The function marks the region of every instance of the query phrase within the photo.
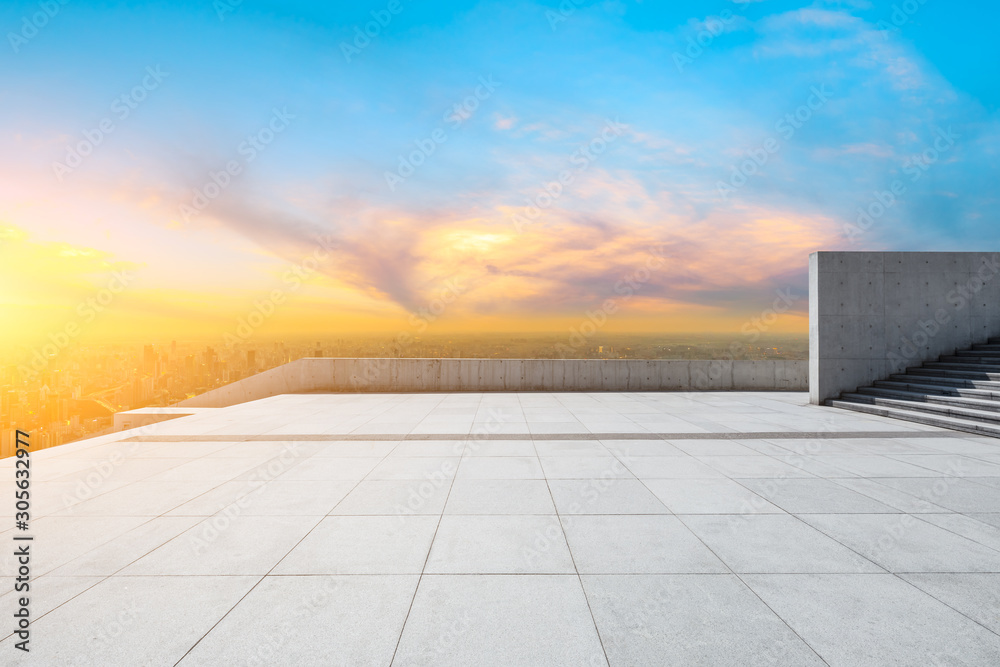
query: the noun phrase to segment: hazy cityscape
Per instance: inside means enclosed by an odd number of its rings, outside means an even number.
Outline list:
[[[53,446],[112,430],[114,413],[149,406],[166,406],[302,357],[515,358],[656,359],[805,359],[808,355],[808,337],[804,334],[765,334],[756,339],[742,334],[664,335],[602,334],[584,338],[555,332],[551,334],[494,335],[488,334],[404,336],[364,336],[290,340],[260,340],[229,346],[203,341],[153,341],[80,346],[32,363],[30,352],[0,360],[0,426],[3,434],[2,451],[6,452],[14,429],[30,431],[38,449]]]

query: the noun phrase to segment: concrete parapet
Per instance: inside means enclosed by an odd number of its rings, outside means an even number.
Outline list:
[[[580,391],[771,391],[805,391],[808,386],[808,362],[803,360],[660,360],[520,359],[435,359],[303,358],[177,403],[177,407],[223,407],[280,394],[311,392],[407,392]]]

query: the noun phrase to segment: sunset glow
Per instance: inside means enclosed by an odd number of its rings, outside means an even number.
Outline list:
[[[882,9],[830,3],[688,3],[683,10],[624,2],[573,5],[572,11],[528,3],[405,6],[360,47],[355,32],[381,8],[257,3],[62,10],[38,35],[8,51],[0,160],[0,302],[3,344],[31,348],[78,319],[80,340],[184,336],[221,337],[275,289],[286,297],[259,331],[266,334],[395,333],[452,284],[460,293],[428,328],[435,332],[562,331],[609,297],[622,301],[608,331],[736,331],[787,288],[799,297],[773,330],[805,332],[807,254],[823,249],[961,249],[995,226],[994,188],[985,186],[999,146],[995,91],[984,91],[990,58],[978,58],[982,72],[955,74],[954,58],[926,39],[927,24],[949,31],[928,6],[901,28],[885,23]],[[859,216],[897,176],[908,185],[881,216],[859,228]],[[625,300],[615,287],[660,251],[665,259]],[[86,304],[115,281],[123,287],[99,312]],[[99,22],[127,36],[96,48]],[[934,141],[948,128],[960,138],[950,145]],[[21,12],[8,5],[4,23],[14,25]],[[165,26],[184,24],[184,40]]]

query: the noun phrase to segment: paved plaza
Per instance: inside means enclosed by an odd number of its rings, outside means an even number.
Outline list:
[[[32,457],[32,636],[30,657],[17,664],[11,615],[2,629],[4,664],[71,665],[846,665],[1000,665],[1000,440],[808,404],[806,393],[675,393],[298,394],[277,396],[37,452]],[[14,549],[3,547],[3,610],[13,610]],[[12,501],[0,504],[6,546],[13,543]],[[12,498],[13,459],[2,460],[4,497]]]

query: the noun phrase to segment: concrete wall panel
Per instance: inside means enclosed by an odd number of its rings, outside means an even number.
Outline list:
[[[529,391],[572,392],[587,391],[688,391],[729,390],[763,391],[768,390],[803,391],[808,387],[808,361],[752,360],[589,360],[557,359],[530,360],[466,359],[363,359],[303,358],[178,403],[181,407],[223,407],[279,394],[309,392],[442,392],[483,391],[496,392]]]
[[[821,252],[810,255],[810,400],[816,404],[899,371],[1000,335],[1000,253],[948,252]]]

